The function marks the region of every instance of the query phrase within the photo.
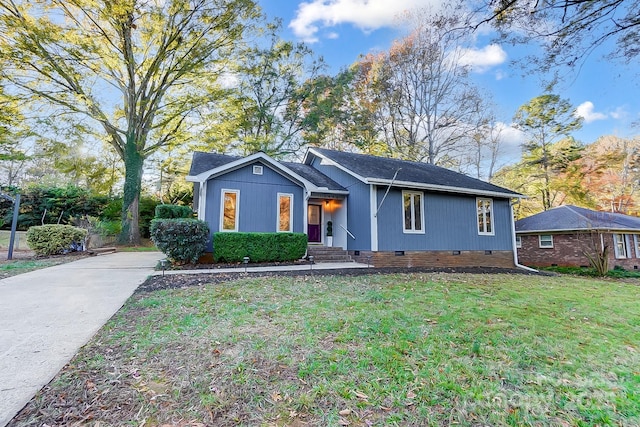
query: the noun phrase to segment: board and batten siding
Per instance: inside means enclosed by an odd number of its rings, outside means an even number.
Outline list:
[[[368,185],[349,174],[332,165],[322,165],[320,157],[315,157],[311,163],[312,166],[341,185],[349,191],[348,200],[347,219],[348,229],[356,238],[347,238],[347,250],[371,250],[371,230],[370,205],[370,190]]]
[[[424,233],[403,233],[403,212],[402,189],[391,189],[378,213],[378,251],[425,250],[459,250],[464,251],[493,250],[497,251],[512,250],[512,244],[509,200],[493,198],[493,215],[494,235],[478,235],[476,197],[441,193],[424,192]],[[378,188],[377,195],[379,202],[383,198],[386,188]]]
[[[277,232],[278,193],[293,194],[293,232],[304,233],[304,192],[301,186],[278,173],[262,163],[256,162],[212,179],[207,182],[207,207],[205,212],[206,220],[210,227],[212,233],[219,231],[220,224],[222,189],[229,190],[236,190],[240,192],[239,203],[239,217],[238,232]],[[263,175],[253,175],[253,165],[263,165]]]

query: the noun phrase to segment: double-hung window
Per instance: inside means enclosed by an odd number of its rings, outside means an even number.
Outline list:
[[[628,250],[627,237],[625,234],[613,234],[614,242],[614,246],[615,256],[617,259],[621,259],[628,258],[629,252]]]
[[[292,221],[293,217],[293,194],[278,193],[278,210],[277,214],[278,222],[278,232],[293,232],[293,225]]]
[[[422,192],[402,191],[403,203],[403,229],[404,233],[424,233],[424,197]]]
[[[539,235],[539,248],[554,248],[553,235]]]
[[[478,229],[478,234],[483,235],[494,235],[493,216],[493,203],[492,199],[482,198],[477,198],[477,207]]]
[[[239,209],[239,190],[234,190],[222,189],[221,205],[220,226],[220,231],[238,231]]]

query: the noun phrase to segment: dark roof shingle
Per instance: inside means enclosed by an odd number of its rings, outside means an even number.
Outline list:
[[[295,173],[318,187],[325,188],[334,191],[347,191],[344,187],[334,181],[313,167],[301,163],[283,162],[278,162]],[[196,151],[193,154],[189,175],[194,176],[199,174],[219,167],[237,160],[242,159],[242,157],[231,156],[215,153],[200,152]]]
[[[517,232],[563,231],[606,230],[627,230],[640,231],[640,218],[632,216],[616,213],[596,211],[569,205],[554,208],[516,221],[515,226]]]
[[[345,152],[319,148],[312,149],[363,178],[387,180],[391,181],[398,170],[396,181],[410,182],[418,184],[457,188],[466,192],[482,192],[501,193],[517,197],[521,195],[508,189],[444,168],[430,164],[369,155]]]

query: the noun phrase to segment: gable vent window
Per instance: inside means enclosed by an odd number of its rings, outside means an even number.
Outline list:
[[[253,168],[253,174],[256,175],[263,175],[263,166],[258,165],[254,165]]]

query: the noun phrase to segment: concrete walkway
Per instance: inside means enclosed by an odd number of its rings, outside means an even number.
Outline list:
[[[158,252],[123,252],[82,259],[77,261],[31,272],[0,280],[0,426],[5,426],[40,389],[49,382],[76,353],[124,303],[147,277],[153,273],[153,268],[164,255]]]

